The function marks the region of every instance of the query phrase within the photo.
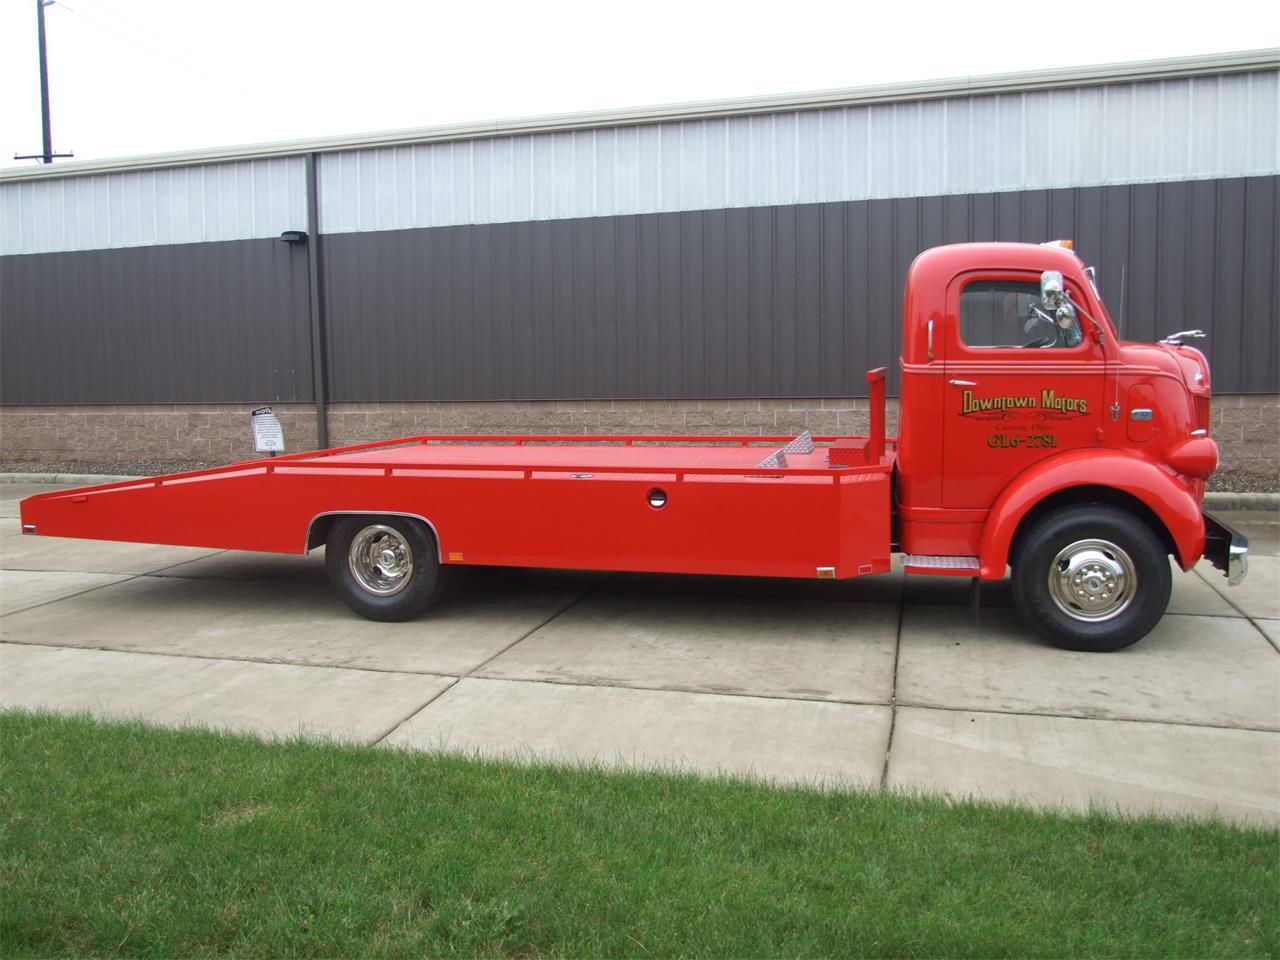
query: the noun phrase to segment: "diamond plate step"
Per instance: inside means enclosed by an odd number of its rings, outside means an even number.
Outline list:
[[[977,575],[981,566],[976,556],[918,555],[906,554],[903,561],[904,568],[927,572],[944,573],[954,575]]]

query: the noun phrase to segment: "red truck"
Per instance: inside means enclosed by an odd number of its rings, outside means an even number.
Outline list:
[[[1218,465],[1217,445],[1210,435],[1210,374],[1204,355],[1183,343],[1195,330],[1150,345],[1121,341],[1088,270],[1064,241],[1056,244],[980,243],[943,246],[921,253],[909,270],[905,292],[899,435],[886,438],[884,367],[867,373],[872,401],[869,437],[419,436],[251,461],[215,469],[36,495],[21,503],[22,533],[290,553],[325,546],[329,576],[353,611],[376,620],[405,620],[419,615],[437,598],[451,570],[462,564],[838,579],[889,572],[894,551],[908,572],[972,578],[975,603],[979,582],[1011,576],[1016,604],[1028,623],[1059,647],[1092,651],[1118,650],[1145,636],[1164,614],[1171,591],[1171,562],[1188,571],[1204,555],[1235,584],[1246,574],[1247,540],[1201,509],[1206,481]]]

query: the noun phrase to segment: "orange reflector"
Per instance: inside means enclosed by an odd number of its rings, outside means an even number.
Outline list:
[[[835,567],[818,567],[816,570],[816,576],[820,579],[835,579]]]
[[[451,562],[462,562],[464,558],[464,554],[461,552],[450,552],[447,559]]]

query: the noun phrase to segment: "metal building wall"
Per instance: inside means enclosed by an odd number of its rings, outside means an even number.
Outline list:
[[[307,259],[305,250],[270,239],[37,254],[0,259],[0,403],[61,403],[216,402],[312,399]]]
[[[1018,190],[1265,175],[1280,171],[1280,71],[1263,72],[701,120],[333,153],[321,157],[321,220],[328,233],[871,199],[973,194]]]
[[[1105,295],[1129,338],[1147,341],[1177,329],[1203,326],[1219,392],[1280,392],[1277,182],[1272,177],[764,207],[340,234],[324,237],[331,400],[381,400],[860,395],[864,369],[897,360],[904,271],[917,252],[936,243],[989,239],[1039,241],[1068,235],[1101,271]],[[0,403],[68,403],[312,399],[306,250],[269,239],[28,255],[0,260]]]
[[[0,183],[0,267],[0,403],[204,402],[312,399],[306,252],[277,241],[282,230],[306,227],[305,159],[297,157]]]
[[[940,241],[1075,236],[1085,257],[1099,263],[1113,308],[1126,270],[1125,333],[1141,339],[1186,326],[1207,326],[1218,391],[1277,392],[1276,180],[1280,170],[1280,71],[1270,68],[1232,74],[754,114],[377,148],[343,149],[319,156],[319,200],[334,400],[821,395],[859,392],[864,368],[896,359],[902,277],[915,252]],[[312,398],[306,252],[271,239],[307,225],[305,157],[281,156],[67,176],[48,169],[29,179],[0,178],[0,403],[177,402]]]
[[[865,393],[864,370],[888,364],[896,383],[902,292],[907,267],[918,251],[943,242],[1073,237],[1086,259],[1100,267],[1104,295],[1128,338],[1149,341],[1176,330],[1204,325],[1219,392],[1280,391],[1276,274],[1279,176],[1257,178],[751,208],[346,234],[326,239],[332,397],[340,401],[474,399],[847,396]]]
[[[292,157],[23,181],[0,182],[0,255],[8,255],[266,238],[306,225],[306,199],[304,159]]]
[[[1235,74],[727,117],[334,152],[320,155],[320,219],[326,233],[678,211],[1266,175],[1280,171],[1280,72],[1274,69]],[[273,237],[306,224],[305,160],[296,156],[27,180],[0,180],[0,255]]]

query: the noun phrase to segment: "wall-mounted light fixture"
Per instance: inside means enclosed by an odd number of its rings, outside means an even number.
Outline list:
[[[306,231],[296,230],[286,230],[280,234],[279,240],[286,243],[293,244],[306,242],[308,238]]]

